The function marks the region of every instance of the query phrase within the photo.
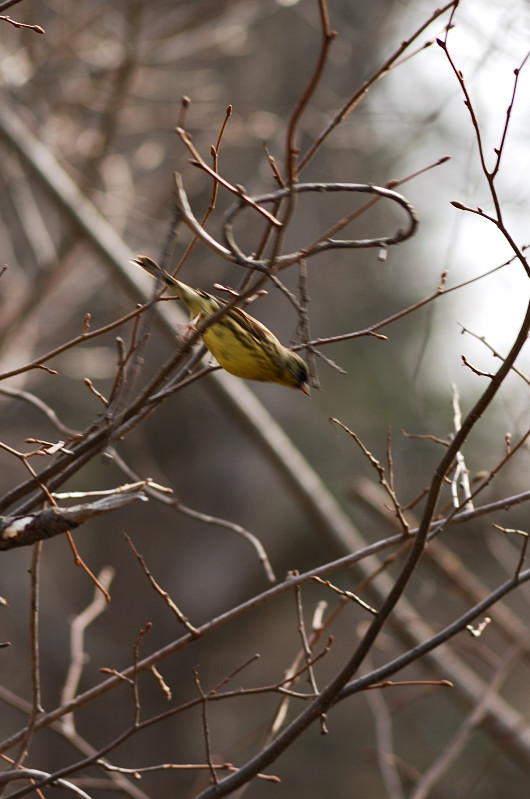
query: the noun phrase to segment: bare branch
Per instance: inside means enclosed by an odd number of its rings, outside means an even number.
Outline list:
[[[115,494],[95,502],[64,508],[54,507],[22,516],[0,517],[0,550],[8,550],[16,547],[27,546],[39,541],[64,533],[68,530],[75,528],[96,517],[119,509],[138,500],[146,501],[148,497],[141,491],[133,491],[125,494]]]

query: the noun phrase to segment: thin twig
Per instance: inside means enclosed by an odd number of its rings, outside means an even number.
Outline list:
[[[469,471],[467,468],[463,454],[460,450],[455,456],[456,468],[451,483],[451,490],[453,498],[453,505],[461,510],[469,509],[473,509],[473,502],[471,498],[471,489],[469,479]],[[458,431],[461,425],[462,415],[460,407],[460,395],[456,384],[454,382],[451,387],[452,389],[452,400],[454,416],[453,418],[455,431]],[[460,501],[458,495],[458,486],[459,482],[464,498],[464,502]]]
[[[357,444],[374,469],[377,471],[380,483],[387,493],[392,503],[396,515],[402,528],[403,534],[410,535],[410,525],[403,513],[403,510],[391,482],[387,479],[385,470],[379,461],[367,448],[356,433],[349,428],[336,418],[331,418],[330,421],[342,428]],[[389,449],[387,449],[387,458],[389,454]]]
[[[375,83],[385,76],[393,67],[401,56],[420,35],[437,19],[450,9],[457,7],[459,0],[453,0],[443,6],[436,9],[428,20],[417,28],[415,32],[407,39],[403,41],[397,49],[371,77],[364,81],[362,85],[335,115],[322,132],[299,160],[298,168],[300,172],[320,148],[329,135],[338,127],[357,106]]]
[[[154,578],[147,566],[143,557],[138,551],[134,545],[130,536],[124,533],[125,538],[133,552],[153,588],[164,600],[168,606],[173,612],[180,623],[184,625],[187,630],[194,636],[198,636],[198,631],[176,605],[167,592],[163,590]]]
[[[375,721],[375,727],[379,768],[389,799],[404,799],[404,793],[395,764],[394,749],[394,740],[392,724],[392,716],[382,691],[367,691],[365,695]],[[370,659],[367,659],[367,667],[371,667]]]
[[[44,363],[81,343],[104,334],[115,329],[125,323],[142,313],[151,305],[151,301],[118,319],[94,331],[87,331],[86,326],[83,333],[24,365],[0,374],[0,380],[6,379],[36,368],[45,368]],[[47,369],[55,375],[56,371]]]
[[[86,628],[109,607],[105,595],[96,587],[92,602],[79,614],[71,621],[70,650],[70,664],[61,693],[61,704],[66,704],[74,698],[77,692],[83,669],[87,662],[87,657],[84,644]],[[106,566],[98,575],[98,583],[103,586],[107,594],[114,575],[114,569]],[[75,733],[74,713],[63,716],[61,721],[64,733],[69,736]]]
[[[32,702],[25,736],[21,746],[20,751],[13,764],[16,769],[20,768],[27,756],[31,740],[33,736],[38,715],[43,712],[41,701],[40,652],[39,645],[40,601],[40,562],[42,550],[42,542],[37,542],[33,548],[31,568],[30,572],[31,580],[30,623],[31,661],[31,672]]]
[[[206,754],[206,758],[209,768],[211,777],[214,784],[218,784],[219,779],[213,762],[211,748],[210,731],[208,719],[208,708],[207,704],[208,698],[202,688],[199,677],[198,668],[194,666],[193,671],[193,675],[196,686],[201,698],[201,710]]]
[[[313,694],[316,695],[319,693],[313,668],[311,663],[312,655],[311,649],[306,631],[304,619],[301,590],[301,586],[295,586],[295,596],[298,624],[298,631],[300,636],[307,669],[308,678]],[[326,715],[323,714],[320,721],[321,730],[322,734],[327,733],[326,720]]]

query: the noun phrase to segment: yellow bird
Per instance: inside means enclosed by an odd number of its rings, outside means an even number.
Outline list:
[[[295,353],[283,346],[270,330],[254,318],[239,308],[233,306],[226,314],[207,328],[202,335],[204,344],[220,365],[228,372],[238,377],[252,380],[278,383],[289,387],[300,388],[305,394],[310,395],[308,372],[305,362]],[[140,255],[132,261],[164,284],[185,303],[191,315],[193,325],[210,316],[227,304],[227,301],[211,295],[198,289],[193,289],[173,277],[149,257]]]

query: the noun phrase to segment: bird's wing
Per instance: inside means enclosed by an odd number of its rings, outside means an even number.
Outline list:
[[[251,335],[258,344],[262,344],[266,342],[270,343],[279,344],[278,340],[266,326],[253,317],[249,315],[240,308],[234,307],[228,312],[247,333]]]

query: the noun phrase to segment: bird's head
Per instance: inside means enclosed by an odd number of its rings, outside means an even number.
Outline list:
[[[311,396],[308,371],[307,366],[300,356],[290,350],[286,358],[285,369],[285,383],[290,386],[301,389],[306,395]]]

